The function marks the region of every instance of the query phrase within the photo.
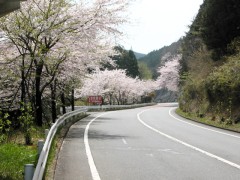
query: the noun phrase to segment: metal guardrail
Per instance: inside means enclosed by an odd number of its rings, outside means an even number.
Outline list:
[[[154,105],[157,103],[144,103],[142,104],[123,105],[103,105],[99,106],[101,105],[91,106],[75,106],[75,110],[78,110],[83,108],[87,108],[89,110],[103,110],[112,109],[131,108],[142,107],[147,106]],[[71,110],[70,106],[69,108],[68,106],[66,109],[67,112],[70,112]]]
[[[45,142],[38,160],[38,162],[34,173],[33,180],[42,180],[46,165],[50,148],[51,146],[52,141],[57,131],[60,126],[65,124],[65,123],[70,121],[74,116],[78,114],[87,112],[88,109],[86,108],[82,108],[80,109],[75,111],[69,112],[60,117],[53,125],[50,130],[47,137]]]
[[[90,110],[94,110],[99,109],[103,110],[110,109],[129,108],[133,108],[147,106],[154,105],[154,103],[147,103],[143,104],[123,105],[113,105],[93,106],[76,106],[75,109],[77,110],[69,112],[65,114],[59,118],[57,120],[53,125],[50,130],[48,134],[45,142],[38,160],[38,162],[34,173],[33,180],[42,180],[46,165],[50,148],[51,146],[52,141],[59,127],[70,121],[74,118],[74,116],[84,113]]]

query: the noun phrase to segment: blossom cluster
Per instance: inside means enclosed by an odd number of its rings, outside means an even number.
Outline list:
[[[132,102],[132,100],[136,100],[142,97],[142,96],[146,96],[150,93],[156,90],[157,86],[157,85],[154,81],[150,80],[145,81],[137,78],[132,78],[127,76],[125,70],[115,69],[117,70],[111,70],[97,71],[94,73],[89,75],[84,79],[82,87],[78,90],[77,96],[80,97],[95,96],[100,95],[104,97],[104,101],[110,103],[116,103],[121,104],[129,102]]]

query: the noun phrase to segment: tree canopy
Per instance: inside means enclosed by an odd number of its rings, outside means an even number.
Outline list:
[[[43,124],[43,118],[48,120],[49,116],[44,118],[46,114],[45,109],[51,109],[52,112],[56,111],[57,99],[61,95],[61,104],[65,107],[64,94],[69,94],[69,89],[74,89],[74,87],[79,86],[78,82],[80,82],[82,77],[86,74],[88,69],[96,69],[101,67],[101,63],[111,61],[109,56],[113,54],[112,47],[116,44],[111,41],[121,35],[118,27],[127,21],[124,13],[129,3],[125,0],[83,1],[59,0],[29,0],[22,3],[22,7],[20,10],[10,14],[0,19],[0,57],[1,69],[8,69],[11,82],[8,79],[1,71],[0,76],[1,85],[3,79],[5,87],[0,86],[2,94],[0,108],[7,107],[8,109],[14,106],[16,110],[22,102],[30,102],[33,108],[36,123],[40,126]],[[52,108],[43,108],[45,102],[49,106],[52,102]]]
[[[118,69],[122,69],[126,70],[126,74],[129,76],[134,78],[139,76],[140,74],[139,75],[138,63],[134,53],[132,50],[126,50],[122,47],[121,46],[117,46],[114,48],[117,54],[118,55],[113,56],[112,58],[115,62],[117,66]]]
[[[198,21],[200,28],[200,32],[203,39],[208,48],[214,51],[217,56],[222,55],[230,53],[228,50],[228,46],[236,37],[240,36],[240,4],[238,0],[205,0],[203,4],[195,21]]]

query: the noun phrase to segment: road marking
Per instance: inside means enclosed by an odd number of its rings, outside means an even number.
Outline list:
[[[215,130],[208,128],[198,125],[188,122],[187,122],[176,117],[171,113],[173,109],[174,109],[176,108],[171,108],[169,111],[169,115],[175,119],[186,124],[190,124],[189,125],[204,129],[210,131],[221,134],[228,136],[229,136],[240,139],[240,136],[238,136],[230,134]]]
[[[127,145],[127,141],[123,138],[122,139],[123,143],[126,145]]]
[[[99,115],[93,119],[89,122],[85,129],[84,136],[84,143],[87,157],[89,165],[91,171],[92,177],[93,180],[101,180],[101,179],[98,172],[96,167],[94,161],[91,151],[89,144],[88,135],[89,128],[92,122],[93,122],[98,118],[106,114],[110,113],[109,111],[108,113],[104,113]]]
[[[174,154],[180,155],[181,153],[174,151],[170,149],[158,149],[158,151],[164,152],[168,152]]]
[[[218,160],[229,165],[238,169],[240,169],[240,165],[237,164],[227,160],[218,156],[203,150],[187,143],[180,140],[164,133],[152,127],[144,122],[140,117],[141,114],[148,110],[151,110],[149,109],[142,111],[141,112],[137,114],[138,119],[144,126],[161,135],[164,136],[169,139],[179,143],[185,146],[197,151],[210,157]]]
[[[151,152],[150,154],[146,154],[146,156],[154,157],[154,156]]]

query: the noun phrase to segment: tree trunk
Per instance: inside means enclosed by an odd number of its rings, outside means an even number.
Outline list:
[[[116,98],[118,97],[116,95],[115,98],[117,102],[118,105],[120,105],[120,99]]]
[[[43,66],[43,64],[39,64],[41,65],[38,65],[36,69],[35,80],[35,100],[36,104],[35,102],[36,115],[35,113],[36,122],[38,126],[42,126],[43,123],[42,118],[43,109],[42,108],[42,98],[41,100],[42,94],[40,89],[41,87],[41,77]]]
[[[24,60],[25,56],[23,54],[22,58],[22,62],[21,73],[21,102],[24,103],[26,102],[26,97],[25,82],[25,61]]]
[[[110,105],[112,105],[112,94],[110,94]]]
[[[56,110],[57,112],[56,103],[56,80],[54,81],[53,82],[50,86],[51,88],[51,102],[52,116],[52,122],[55,123],[55,121],[57,118],[57,114]]]
[[[72,111],[74,111],[75,110],[74,105],[75,107],[74,94],[74,88],[72,88],[71,101]]]
[[[62,109],[62,113],[65,114],[66,113],[65,100],[65,96],[63,91],[61,94],[61,97]]]

